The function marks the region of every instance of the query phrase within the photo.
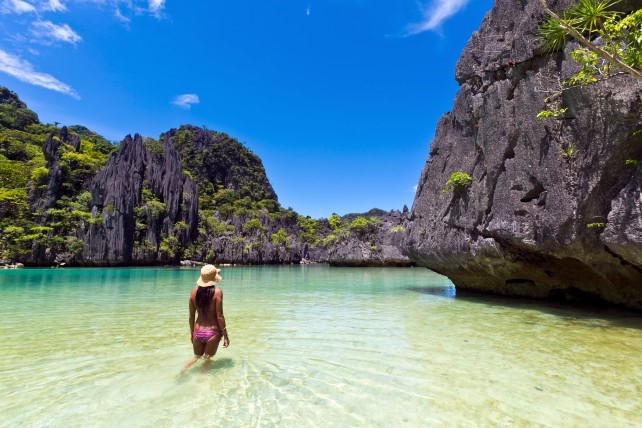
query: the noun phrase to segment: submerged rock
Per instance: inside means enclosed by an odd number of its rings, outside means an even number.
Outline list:
[[[536,115],[545,108],[544,99],[578,68],[569,56],[572,45],[563,52],[544,55],[539,52],[535,33],[543,13],[537,0],[520,1],[498,0],[464,50],[456,68],[456,79],[461,84],[452,111],[443,116],[439,122],[428,160],[421,176],[411,214],[412,220],[404,245],[404,253],[421,265],[448,276],[458,288],[509,295],[578,300],[599,300],[642,309],[642,253],[641,166],[626,163],[627,159],[642,160],[642,134],[634,132],[642,128],[642,84],[624,74],[589,86],[567,90],[562,97],[563,106],[569,108],[563,117],[541,121]],[[470,186],[442,192],[452,173],[461,171],[471,176]],[[642,1],[627,2],[631,8],[642,8]],[[568,1],[557,1],[553,7],[565,7]]]
[[[205,263],[197,261],[189,260],[181,260],[180,263],[181,266],[193,267],[206,265],[205,264]]]

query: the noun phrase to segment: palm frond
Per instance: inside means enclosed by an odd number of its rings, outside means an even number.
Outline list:
[[[568,16],[576,22],[576,27],[581,33],[588,34],[592,34],[600,29],[604,22],[618,17],[620,13],[610,9],[622,0],[580,0],[568,9]]]
[[[562,24],[552,18],[548,18],[538,29],[538,35],[541,41],[541,46],[545,51],[550,52],[558,51],[565,46],[567,39],[567,33]]]

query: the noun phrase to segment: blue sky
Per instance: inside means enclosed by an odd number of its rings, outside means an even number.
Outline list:
[[[44,121],[84,125],[112,140],[120,140],[130,132],[154,137],[171,128],[188,123],[227,133],[244,143],[262,159],[281,203],[303,214],[318,217],[364,211],[376,207],[388,210],[411,206],[416,185],[439,117],[450,109],[458,87],[454,79],[454,67],[461,50],[492,4],[490,0],[91,0],[0,0],[0,83],[15,91]]]

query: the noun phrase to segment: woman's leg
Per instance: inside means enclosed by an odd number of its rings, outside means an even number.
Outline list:
[[[206,343],[193,339],[192,344],[193,342],[193,346],[194,356],[199,358],[203,355],[206,348]]]
[[[204,368],[209,365],[211,357],[215,355],[221,339],[222,337],[222,333],[218,333],[207,341],[205,345],[204,354],[203,352],[204,360],[203,366]]]
[[[192,339],[194,355],[191,359],[186,362],[181,371],[183,373],[190,367],[200,359],[204,352],[206,347],[206,343],[201,342],[194,339]]]

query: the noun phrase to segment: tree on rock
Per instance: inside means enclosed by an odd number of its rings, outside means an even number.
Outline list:
[[[581,65],[581,70],[566,83],[570,86],[588,84],[613,75],[626,73],[642,83],[642,8],[627,15],[612,9],[620,0],[580,0],[558,15],[549,8],[545,0],[539,0],[549,18],[540,28],[539,34],[543,42],[543,47],[549,51],[555,51],[563,48],[569,38],[574,39],[581,47],[571,52],[571,57]],[[613,69],[618,70],[614,74]]]

